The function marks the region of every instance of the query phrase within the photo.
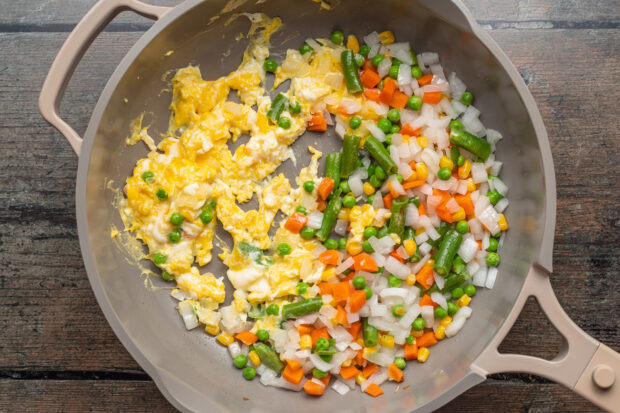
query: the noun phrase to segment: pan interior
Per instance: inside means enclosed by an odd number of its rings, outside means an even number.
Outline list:
[[[189,1],[175,9],[180,15],[168,24],[156,24],[150,33],[159,31],[144,48],[132,50],[126,59],[133,59],[126,69],[115,72],[108,86],[110,93],[99,102],[93,119],[100,115],[100,122],[91,122],[86,138],[91,151],[83,154],[87,169],[85,195],[87,235],[92,250],[84,251],[91,279],[96,278],[114,313],[106,316],[117,318],[123,331],[122,341],[131,340],[148,361],[184,387],[190,388],[205,401],[231,411],[290,411],[293,405],[297,411],[371,411],[400,412],[418,407],[439,396],[462,379],[469,370],[469,365],[496,332],[510,310],[541,244],[544,215],[544,184],[541,155],[532,122],[518,93],[502,66],[478,39],[428,11],[415,1],[391,0],[378,3],[368,0],[341,2],[328,12],[312,1],[272,0],[258,3],[238,1],[239,7],[215,20],[210,19],[224,7],[225,1]],[[498,146],[497,158],[505,163],[500,177],[510,186],[510,206],[505,214],[511,227],[505,242],[498,279],[493,290],[480,290],[472,304],[473,314],[460,334],[434,348],[426,364],[410,363],[406,381],[395,394],[395,385],[385,385],[387,395],[374,400],[353,390],[343,397],[329,390],[322,398],[310,401],[306,396],[245,381],[237,370],[233,369],[227,351],[199,328],[188,333],[174,308],[176,304],[165,289],[154,291],[145,288],[144,280],[110,239],[110,226],[122,227],[118,211],[112,207],[114,195],[103,183],[109,179],[121,188],[137,161],[148,153],[142,145],[127,147],[125,143],[131,120],[146,112],[151,136],[158,137],[168,127],[170,94],[161,90],[168,86],[161,79],[165,72],[191,64],[199,64],[204,78],[212,79],[227,74],[239,64],[247,40],[235,40],[239,33],[247,33],[250,23],[247,18],[228,19],[234,13],[258,11],[282,18],[285,27],[272,37],[272,56],[281,61],[287,48],[296,48],[308,37],[325,37],[335,28],[360,37],[374,30],[392,29],[397,39],[408,39],[416,52],[437,51],[447,75],[454,70],[474,94],[485,125],[502,133],[505,137]],[[288,161],[278,169],[291,178],[310,160],[305,147],[317,141],[322,151],[340,150],[341,140],[331,131],[324,135],[306,133],[293,145],[298,163],[297,169]],[[224,267],[215,259],[208,270],[224,276]],[[153,277],[155,286],[168,287],[167,283]],[[192,408],[201,408],[197,401]]]

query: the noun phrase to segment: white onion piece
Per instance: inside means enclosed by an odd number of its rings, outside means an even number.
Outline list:
[[[378,209],[382,209],[384,208],[384,204],[383,199],[381,196],[374,196],[373,199],[372,207],[376,210]]]
[[[434,307],[431,305],[428,306],[422,306],[420,316],[425,320],[426,324],[426,326],[431,327],[434,321]]]
[[[457,334],[461,329],[464,325],[466,320],[465,318],[454,318],[451,324],[447,327],[445,331],[446,337],[451,337]]]
[[[411,82],[412,81],[411,66],[408,64],[402,63],[399,67],[398,75],[397,78],[397,82],[400,88],[401,88],[406,85],[408,86]]]
[[[379,294],[382,299],[390,298],[394,298],[395,297],[403,300],[403,302],[409,293],[408,289],[402,288],[398,288],[390,287],[392,288],[387,288],[381,291],[381,293]]]
[[[391,256],[386,259],[384,266],[385,270],[392,274],[396,277],[404,280],[409,276],[410,272],[409,267]]]
[[[425,242],[429,239],[428,234],[425,232],[423,232],[416,236],[415,237],[415,241],[418,245]]]
[[[238,342],[235,341],[228,346],[228,349],[229,353],[233,359],[238,355],[241,354],[241,349]]]
[[[198,319],[194,313],[192,301],[182,301],[184,302],[179,303],[178,307],[178,311],[182,318],[184,323],[187,330],[190,330],[198,326]]]
[[[439,305],[441,307],[445,309],[447,309],[447,301],[443,295],[439,292],[434,292],[430,294],[432,301]]]
[[[351,390],[346,384],[339,380],[337,380],[332,384],[331,388],[339,394],[341,395],[345,395],[347,393]]]
[[[356,196],[361,196],[363,193],[363,183],[361,179],[357,176],[353,175],[349,177],[348,182],[352,193]]]
[[[411,272],[417,274],[431,257],[430,254],[422,254],[422,252],[421,251],[422,258],[419,262],[414,264],[411,268]]]
[[[402,176],[404,180],[407,180],[413,173],[413,172],[409,164],[405,163],[401,163],[398,167],[398,173]],[[404,143],[404,145],[409,145],[406,143]]]
[[[475,273],[469,272],[474,275],[472,275],[472,283],[476,286],[481,287],[485,286],[486,281],[488,273],[486,265],[482,266],[479,265],[481,264],[475,263],[479,266],[478,267],[477,271]]]
[[[437,283],[438,288],[443,289],[443,288],[445,284],[445,278],[439,275],[435,272],[433,270],[433,275],[436,285]]]
[[[403,316],[398,322],[401,327],[407,329],[411,328],[411,324],[418,316],[420,314],[421,308],[418,304],[414,304],[408,308],[406,312]]]
[[[355,260],[351,257],[349,257],[343,262],[339,265],[337,266],[335,270],[337,274],[340,274],[353,265],[354,261]]]
[[[479,183],[486,182],[488,178],[486,170],[483,163],[473,162],[471,168],[471,173],[474,183],[478,184]]]
[[[473,260],[474,256],[478,249],[478,245],[477,242],[470,238],[466,238],[461,244],[457,252],[460,257],[467,263]]]
[[[377,45],[381,43],[380,37],[376,31],[374,31],[363,37],[364,41],[367,45],[371,47],[375,45]]]
[[[371,254],[371,256],[375,261],[376,265],[380,267],[384,265],[385,261],[385,256],[382,254],[380,254],[375,252]]]
[[[495,267],[493,267],[488,270],[485,282],[485,287],[489,289],[492,289],[495,283],[498,272],[498,269]]]
[[[366,127],[372,136],[374,137],[381,142],[385,142],[386,137],[384,132],[373,122],[367,122]]]
[[[414,225],[417,221],[419,217],[419,212],[417,207],[413,204],[408,204],[406,210],[405,221],[405,225],[410,226]]]
[[[383,78],[388,75],[390,67],[391,67],[392,63],[391,59],[387,57],[385,57],[381,62],[377,68],[377,72],[381,78]]]
[[[321,226],[323,218],[323,213],[319,211],[312,211],[308,216],[308,220],[306,224],[309,228],[315,229],[319,229]]]
[[[400,160],[400,154],[398,148],[393,145],[390,145],[389,147],[389,151],[390,157],[395,164],[398,164]]]
[[[425,255],[429,253],[431,251],[432,247],[431,245],[425,242],[418,247],[420,254]]]
[[[373,352],[375,353],[370,353],[367,358],[367,360],[371,362],[381,366],[388,367],[393,362],[393,358],[391,355],[381,352]]]

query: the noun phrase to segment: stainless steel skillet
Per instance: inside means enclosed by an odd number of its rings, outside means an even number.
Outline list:
[[[189,0],[174,8],[154,7],[135,0],[100,0],[80,22],[64,44],[50,70],[39,99],[43,116],[64,134],[80,157],[76,191],[78,228],[85,265],[98,302],[117,336],[173,405],[184,411],[225,411],[372,412],[431,411],[484,380],[487,374],[504,371],[529,372],[562,383],[605,409],[620,411],[620,356],[584,333],[565,315],[553,293],[550,282],[556,198],[554,172],[547,135],[535,103],[516,70],[496,44],[481,30],[459,0],[432,0],[340,1],[328,12],[312,1],[270,0],[259,2],[238,0],[229,2]],[[390,391],[376,400],[354,391],[342,397],[331,391],[318,400],[245,381],[231,367],[228,355],[214,340],[200,331],[186,332],[166,291],[147,291],[135,267],[128,262],[109,237],[111,224],[120,225],[118,213],[112,205],[113,193],[104,187],[106,178],[121,185],[145,150],[141,146],[125,147],[129,122],[143,112],[152,113],[152,136],[167,129],[169,94],[161,94],[163,73],[192,63],[200,65],[204,77],[214,78],[229,72],[237,65],[246,43],[234,41],[237,34],[247,32],[249,21],[229,18],[234,13],[259,11],[283,18],[286,27],[271,40],[276,54],[299,45],[303,38],[323,36],[335,27],[360,36],[374,30],[393,29],[398,39],[408,39],[417,51],[439,51],[445,70],[456,71],[473,90],[487,126],[502,131],[505,137],[497,151],[504,164],[502,178],[510,187],[511,205],[506,214],[512,227],[505,242],[503,260],[494,290],[480,292],[473,304],[473,315],[459,335],[436,346],[428,363],[411,367],[416,373],[407,375],[408,390]],[[124,58],[106,85],[93,113],[84,140],[58,116],[58,106],[73,70],[94,38],[117,13],[127,9],[157,20]],[[548,317],[566,339],[566,346],[555,359],[548,361],[528,356],[498,353],[497,349],[529,296],[535,296]],[[309,133],[293,145],[301,165],[308,161],[305,147],[319,138]],[[336,139],[321,138],[321,147],[328,150],[340,144]],[[287,163],[280,168],[291,177],[295,169]],[[220,274],[224,267],[214,262],[209,269]]]

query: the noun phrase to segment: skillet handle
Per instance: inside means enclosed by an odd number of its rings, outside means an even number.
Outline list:
[[[533,265],[515,305],[496,335],[476,360],[472,364],[472,369],[485,376],[489,374],[503,372],[517,372],[535,374],[565,385],[600,407],[610,411],[618,411],[620,404],[620,355],[588,335],[571,320],[561,307],[552,289],[548,273],[541,267]],[[519,315],[526,301],[529,296],[535,296],[546,316],[565,339],[565,344],[556,357],[550,360],[524,355],[499,353],[498,348]]]
[[[58,111],[60,103],[64,95],[65,89],[76,67],[86,51],[98,35],[116,15],[123,11],[131,11],[151,19],[158,20],[171,8],[165,7],[148,5],[137,0],[99,0],[75,27],[62,46],[55,59],[44,82],[39,99],[39,108],[42,115],[49,123],[65,136],[79,157],[82,139],[74,129],[59,116]]]

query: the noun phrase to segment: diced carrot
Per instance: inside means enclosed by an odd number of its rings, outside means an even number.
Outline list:
[[[434,75],[430,74],[429,75],[425,75],[417,79],[417,81],[420,86],[424,86],[430,84],[432,80]]]
[[[295,360],[291,360],[287,359],[286,361],[288,365],[289,365],[291,369],[296,370],[300,368],[301,366],[300,362]]]
[[[384,393],[382,389],[376,384],[374,383],[369,384],[364,391],[368,394],[374,397],[378,397]]]
[[[360,372],[361,371],[354,366],[352,365],[347,367],[342,367],[340,370],[340,375],[346,380],[353,378],[359,374]]]
[[[398,260],[399,261],[404,264],[405,262],[404,258],[396,251],[392,251],[389,255]]]
[[[366,71],[367,70],[375,71],[375,73],[377,69],[376,68],[372,63],[371,59],[366,58],[362,67],[362,70]]]
[[[372,363],[368,363],[366,367],[364,367],[362,373],[365,378],[367,378],[371,376],[379,367],[377,364]]]
[[[407,360],[412,360],[417,359],[418,348],[416,343],[412,344],[405,344],[404,354],[404,358]]]
[[[282,373],[282,377],[289,382],[295,385],[298,385],[301,381],[303,379],[304,373],[303,369],[299,368],[295,369],[292,368],[290,364],[287,364]]]
[[[391,208],[393,197],[391,193],[387,193],[383,198],[384,205],[387,209],[391,209]]]
[[[350,327],[346,330],[352,335],[354,341],[358,336],[362,326],[361,322],[357,321],[357,322],[352,323]]]
[[[426,294],[422,296],[418,304],[420,307],[425,306],[430,306],[437,307],[438,305],[431,299],[430,295]]]
[[[393,363],[389,366],[388,370],[388,374],[390,378],[397,382],[402,382],[404,378],[404,376],[403,371],[399,368]]]
[[[376,88],[368,89],[368,88],[364,90],[363,94],[366,99],[378,103],[380,103],[380,90]]]
[[[426,209],[426,206],[425,208],[424,203],[420,203],[419,208],[418,206],[418,211],[419,215],[424,215],[428,216]]]
[[[467,193],[466,195],[461,195],[457,194],[453,197],[459,205],[460,206],[464,209],[467,216],[473,216],[474,214],[474,205],[471,199],[471,193]]]
[[[387,185],[391,195],[392,195],[393,198],[397,198],[399,197],[399,193],[393,188],[393,186],[389,180],[387,184]]]
[[[363,351],[363,349],[359,349],[361,350],[357,350],[356,355],[354,359],[354,361],[356,364],[361,366],[364,362]]]
[[[382,91],[381,89],[380,97],[380,101],[385,104],[389,104],[391,101],[393,97],[397,87],[396,83],[393,79],[388,77],[384,82],[384,85]]]
[[[320,290],[320,294],[323,295],[332,295],[332,288],[334,284],[332,283],[323,282],[323,283],[318,284],[318,286]]]
[[[332,191],[334,187],[334,180],[328,177],[324,177],[321,181],[317,189],[317,193],[318,193],[321,199],[326,200],[329,195]]]
[[[404,189],[410,189],[422,186],[425,184],[425,181],[421,180],[413,180],[415,181],[404,182],[402,185]]]
[[[413,129],[409,124],[405,124],[401,129],[400,133],[403,135],[407,135],[411,137],[417,137],[420,133],[421,131],[421,127],[417,129]]]
[[[360,271],[375,272],[379,269],[375,261],[369,254],[365,253],[361,253],[353,257],[354,261],[354,267],[355,271]]]
[[[482,250],[482,241],[480,240],[478,240],[476,241],[478,245],[478,249]]]
[[[318,379],[326,386],[328,385],[331,377],[331,374],[326,374],[328,375],[321,379]]]
[[[250,346],[258,340],[257,335],[249,331],[243,331],[235,335],[235,338],[242,342],[246,345]]]
[[[448,223],[452,223],[453,221],[452,215],[445,206],[446,205],[441,205],[437,207],[436,212],[437,216],[442,220]]]
[[[364,70],[361,74],[360,78],[362,85],[366,88],[374,88],[381,81],[381,77],[375,71],[371,70]]]
[[[424,265],[419,271],[416,275],[416,281],[420,283],[425,289],[429,289],[434,283],[434,279],[432,266],[428,265]]]
[[[350,281],[355,277],[355,273],[354,272],[350,272],[349,274],[342,279],[342,281]]]
[[[340,254],[337,250],[329,249],[321,253],[318,258],[320,262],[326,265],[338,265],[339,257],[340,259]]]
[[[311,118],[308,122],[307,126],[307,130],[311,131],[315,131],[324,132],[327,130],[327,123],[325,118],[322,112],[316,112],[311,114]]]
[[[416,338],[416,344],[420,347],[430,347],[438,343],[434,333],[432,332],[428,332],[426,333],[425,333],[421,336]]]
[[[349,307],[351,313],[356,313],[365,305],[366,301],[366,292],[363,290],[355,290],[351,295],[349,299]]]
[[[451,197],[449,193],[443,190],[442,190],[435,188],[433,190],[433,195],[436,196],[440,196],[441,198],[440,205],[442,204],[446,204],[450,199]]]
[[[313,329],[310,325],[302,324],[299,325],[295,327],[300,335],[310,334]]]
[[[308,219],[308,217],[298,212],[294,212],[288,219],[285,224],[285,228],[294,233],[298,233],[302,230],[306,223]]]
[[[347,281],[343,281],[338,283],[333,284],[332,291],[332,296],[335,303],[339,303],[344,302],[348,299],[351,293],[350,288],[350,283]]]
[[[310,333],[311,335],[312,342],[313,348],[318,339],[321,338],[329,339],[329,335],[326,327],[322,327],[320,328],[315,329]]]
[[[399,109],[404,109],[407,103],[409,97],[405,94],[399,91],[395,91],[394,95],[391,100],[389,104],[392,107]]]
[[[441,100],[442,96],[442,92],[436,91],[438,92],[425,92],[423,96],[423,103],[433,104],[434,105],[438,104]]]
[[[318,198],[317,201],[317,210],[318,210],[322,212],[326,208],[327,202],[324,200],[320,198]]]
[[[338,324],[344,325],[348,324],[347,318],[347,314],[343,307],[341,305],[337,305],[337,313],[335,317],[334,316],[335,320]]]
[[[320,396],[324,394],[326,386],[323,386],[311,380],[307,380],[304,385],[303,387],[305,391],[308,395],[316,396]]]

